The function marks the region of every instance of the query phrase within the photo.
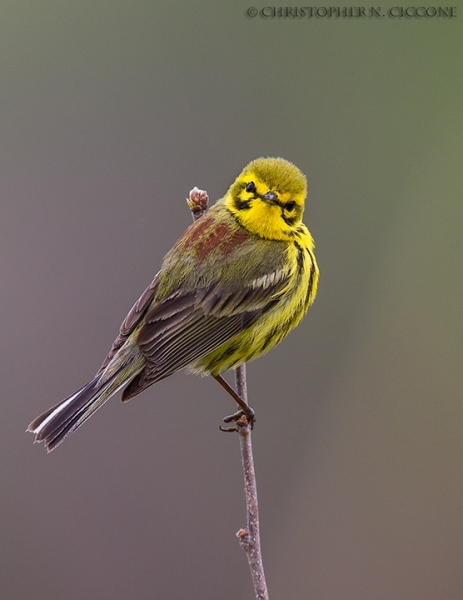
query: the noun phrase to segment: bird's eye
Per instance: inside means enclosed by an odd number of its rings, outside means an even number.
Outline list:
[[[290,212],[293,211],[296,206],[296,202],[294,201],[290,201],[286,203],[285,208],[286,210]]]
[[[245,189],[246,191],[251,193],[256,191],[256,187],[254,182],[251,182],[247,184]]]

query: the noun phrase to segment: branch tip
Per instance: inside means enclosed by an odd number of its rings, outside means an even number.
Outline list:
[[[206,211],[208,207],[209,199],[207,192],[205,190],[201,190],[195,186],[189,193],[189,196],[186,200],[188,206],[193,215],[193,219],[196,220],[202,216]]]

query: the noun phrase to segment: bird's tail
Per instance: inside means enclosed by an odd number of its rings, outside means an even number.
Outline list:
[[[111,368],[115,361],[106,369],[74,394],[47,410],[30,423],[27,430],[35,434],[35,442],[43,442],[48,452],[54,449],[68,436],[78,428],[112,396],[131,382],[144,368],[144,361],[140,356],[124,364],[117,368]]]

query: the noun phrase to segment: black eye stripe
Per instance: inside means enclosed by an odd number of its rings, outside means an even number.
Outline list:
[[[250,200],[241,200],[238,198],[237,197],[234,201],[234,204],[237,210],[249,210],[251,206],[250,205]]]

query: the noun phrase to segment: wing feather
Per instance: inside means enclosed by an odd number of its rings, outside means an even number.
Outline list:
[[[194,361],[215,350],[241,332],[278,301],[277,297],[286,284],[286,279],[281,279],[272,286],[266,280],[265,287],[254,287],[236,290],[201,289],[193,293],[167,298],[145,315],[145,322],[137,336],[137,343],[147,362],[145,369],[129,385],[123,392],[123,401],[129,400],[152,384],[187,366]]]

